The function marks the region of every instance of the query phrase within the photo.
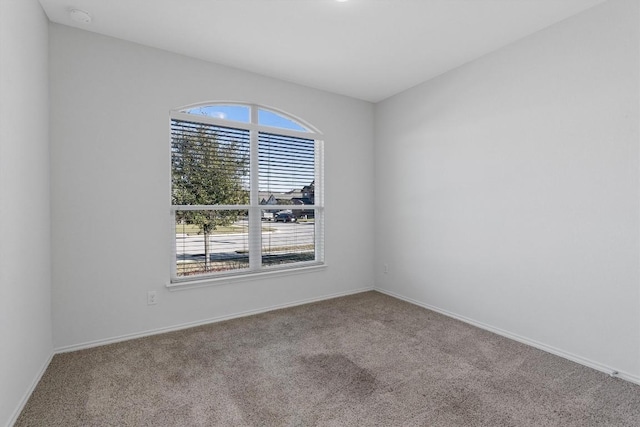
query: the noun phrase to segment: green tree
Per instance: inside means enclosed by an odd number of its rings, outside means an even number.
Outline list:
[[[172,204],[177,205],[228,205],[249,204],[249,192],[247,188],[247,176],[249,172],[249,145],[248,134],[243,132],[227,132],[224,128],[203,124],[176,121],[172,122]],[[203,234],[205,254],[205,271],[211,271],[210,251],[210,234],[220,226],[228,226],[237,220],[242,211],[218,210],[200,210],[196,211],[176,211],[176,221],[197,225]]]

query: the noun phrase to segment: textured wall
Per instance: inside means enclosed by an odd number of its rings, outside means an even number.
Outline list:
[[[373,105],[328,93],[61,26],[51,25],[52,164],[53,282],[54,338],[56,348],[69,346],[224,316],[373,286],[373,217],[370,213],[373,207]],[[326,269],[316,272],[174,292],[166,291],[170,261],[170,228],[169,111],[185,105],[216,100],[233,100],[268,105],[296,115],[317,127],[325,135],[326,243]],[[158,290],[158,305],[146,306],[146,291]]]
[[[376,105],[376,229],[376,286],[448,312],[599,365],[640,378],[640,301],[638,267],[639,200],[638,139],[639,28],[637,0],[618,0],[607,2]],[[383,263],[389,264],[389,274],[383,273]]]
[[[48,22],[37,0],[9,0],[0,2],[0,340],[0,425],[9,424],[52,354],[51,319],[49,157],[48,121],[49,117],[47,64],[48,36]]]

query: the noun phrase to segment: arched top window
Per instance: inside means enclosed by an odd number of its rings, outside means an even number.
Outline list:
[[[210,103],[187,107],[179,110],[182,113],[241,123],[254,124],[262,126],[308,133],[314,133],[318,134],[319,132],[309,125],[304,123],[300,120],[289,115],[271,108],[255,105],[251,105],[227,103]]]
[[[323,265],[323,146],[319,132],[305,121],[273,108],[250,104],[221,102],[188,106],[171,111],[171,192],[175,257],[171,270],[171,286],[181,286],[192,280],[210,280],[285,269],[315,267]]]

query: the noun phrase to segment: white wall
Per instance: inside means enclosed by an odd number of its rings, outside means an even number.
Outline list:
[[[0,425],[10,424],[52,355],[50,280],[50,219],[49,176],[47,47],[48,41],[48,22],[37,0],[3,0],[0,4],[0,417]]]
[[[376,287],[542,345],[600,367],[618,370],[640,380],[639,204],[638,123],[639,82],[638,1],[614,0],[585,12],[376,105],[376,230]],[[389,274],[383,274],[383,263],[389,264]]]
[[[52,111],[52,208],[54,347],[60,348],[293,302],[372,287],[373,230],[373,188],[373,105],[323,92],[58,25],[50,25],[50,64]],[[169,110],[189,104],[217,100],[237,100],[272,106],[299,116],[319,128],[325,134],[326,235],[326,269],[319,272],[173,292],[166,291],[170,261],[170,189]],[[146,291],[158,290],[158,305],[146,306]]]

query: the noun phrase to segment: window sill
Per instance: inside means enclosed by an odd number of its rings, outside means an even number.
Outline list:
[[[326,269],[327,265],[323,263],[289,268],[284,268],[270,271],[248,272],[241,273],[234,275],[214,276],[193,280],[178,281],[174,282],[170,282],[165,286],[171,291],[178,291],[203,287],[224,285],[239,282],[258,280],[269,278],[308,273]]]

